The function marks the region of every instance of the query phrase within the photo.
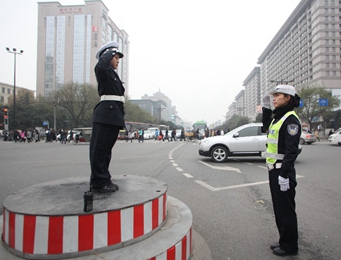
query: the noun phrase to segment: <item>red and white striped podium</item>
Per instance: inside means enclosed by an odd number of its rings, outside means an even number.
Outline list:
[[[167,185],[155,179],[146,177],[125,175],[114,176],[114,182],[119,185],[120,190],[114,193],[94,193],[93,204],[93,212],[83,212],[83,193],[88,190],[89,178],[72,178],[48,182],[23,189],[6,198],[3,205],[3,226],[2,239],[5,246],[12,254],[29,259],[48,259],[71,258],[107,252],[121,254],[122,248],[138,243],[147,242],[146,247],[158,247],[156,251],[149,249],[152,255],[140,259],[189,259],[192,252],[192,240],[191,213],[186,212],[186,216],[190,215],[190,224],[173,234],[170,228],[163,228],[168,218],[168,209]],[[158,234],[161,228],[170,231],[174,241],[170,242],[170,238]],[[179,202],[172,198],[171,208],[177,210]],[[147,245],[149,241],[156,239],[154,245]],[[183,203],[180,207],[182,211],[186,211],[186,207]]]

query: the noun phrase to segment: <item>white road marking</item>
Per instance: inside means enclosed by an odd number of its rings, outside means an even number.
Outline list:
[[[243,173],[237,168],[226,166],[214,166],[207,163],[203,162],[199,160],[198,162],[199,162],[213,169],[222,170],[231,171],[235,171],[239,173]]]
[[[228,186],[224,187],[220,187],[216,188],[204,182],[199,180],[195,180],[195,182],[212,191],[218,191],[231,189],[240,188],[246,187],[259,185],[263,184],[267,184],[269,182],[267,181],[263,181],[251,183],[236,185]],[[302,178],[305,176],[297,175],[296,178]]]
[[[173,166],[177,167],[178,165],[179,164],[173,163]]]
[[[193,176],[188,173],[184,173],[182,174],[188,178],[193,178]]]
[[[175,168],[179,171],[183,171],[183,169],[179,167],[177,167]]]

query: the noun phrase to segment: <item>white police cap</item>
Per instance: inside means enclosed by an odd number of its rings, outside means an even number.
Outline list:
[[[275,87],[274,91],[270,92],[271,95],[278,93],[289,94],[287,95],[295,96],[296,92],[295,88],[293,86],[289,85],[279,85]]]
[[[124,55],[120,52],[118,50],[118,43],[114,41],[112,41],[107,43],[99,49],[96,54],[96,57],[98,60],[101,55],[101,54],[105,52],[105,50],[110,49],[114,49],[121,59]]]

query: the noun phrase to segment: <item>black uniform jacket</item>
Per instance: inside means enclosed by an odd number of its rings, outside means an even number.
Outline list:
[[[288,178],[290,174],[294,169],[294,164],[297,157],[299,153],[299,144],[301,132],[301,125],[299,121],[295,115],[290,115],[284,122],[280,129],[278,139],[278,154],[284,154],[284,158],[282,162],[282,160],[276,160],[282,163],[281,171],[280,175],[285,178]],[[283,108],[275,114],[271,119],[272,111],[263,107],[263,116],[262,121],[264,130],[268,130],[269,127],[273,118],[275,119],[274,124],[288,112],[292,110]]]
[[[106,95],[113,95],[124,96],[125,90],[120,79],[118,75],[115,71],[110,65],[113,55],[114,51],[108,50],[100,56],[99,60],[95,68],[95,73],[98,84],[98,92],[99,96]],[[125,127],[124,118],[124,104],[119,101],[100,101],[94,109],[93,115],[92,122],[97,123],[120,126],[123,128]]]

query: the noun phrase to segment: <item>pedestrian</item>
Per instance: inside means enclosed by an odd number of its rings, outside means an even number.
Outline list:
[[[173,141],[173,138],[175,142],[176,140],[176,131],[174,128],[171,133],[171,141]]]
[[[320,141],[319,134],[319,132],[317,128],[315,131],[315,137],[316,137],[318,141]]]
[[[95,67],[95,73],[98,86],[98,93],[101,98],[100,102],[94,107],[92,122],[92,135],[90,143],[90,161],[91,173],[90,182],[93,191],[102,192],[114,192],[119,189],[119,185],[112,183],[109,167],[113,148],[116,142],[120,130],[125,128],[124,113],[124,104],[125,100],[124,95],[125,89],[118,75],[115,70],[118,68],[119,62],[124,55],[119,51],[117,42],[111,41],[106,44],[99,49],[96,54],[98,61]]]
[[[163,140],[163,142],[166,138],[167,139],[169,143],[168,129],[165,130],[165,134]]]
[[[180,140],[181,142],[183,138],[184,141],[186,141],[185,137],[185,133],[184,129],[181,129]]]
[[[127,141],[130,140],[132,144],[132,141],[134,133],[133,134],[132,130],[129,130],[127,137]]]
[[[294,164],[299,152],[299,146],[301,131],[301,126],[300,121],[293,108],[298,108],[300,99],[294,87],[289,85],[278,85],[272,93],[273,99],[274,111],[270,110],[270,97],[266,96],[263,100],[263,113],[262,115],[263,129],[268,132],[267,150],[264,154],[268,169],[270,189],[277,228],[279,233],[279,241],[270,246],[274,254],[279,256],[294,255],[298,254],[298,234],[295,198],[296,191],[295,190],[297,184]]]

